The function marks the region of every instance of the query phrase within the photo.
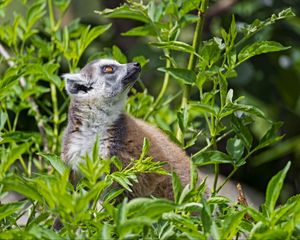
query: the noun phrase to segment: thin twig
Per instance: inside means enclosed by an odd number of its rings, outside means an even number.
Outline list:
[[[46,153],[48,150],[48,141],[47,137],[44,123],[42,119],[42,117],[37,104],[32,96],[29,96],[28,99],[29,102],[34,113],[35,113],[34,116],[37,122],[37,126],[41,135],[43,145],[43,149]],[[11,57],[7,50],[5,49],[1,43],[0,44],[0,53],[6,61],[9,66],[11,67],[15,67],[16,64],[11,60]],[[23,89],[26,88],[26,81],[24,77],[22,75],[19,80],[20,84],[20,85]]]

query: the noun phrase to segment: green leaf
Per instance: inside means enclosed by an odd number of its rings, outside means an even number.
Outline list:
[[[112,239],[112,228],[109,224],[105,223],[104,223],[102,228],[101,235],[100,239]]]
[[[234,162],[234,160],[228,155],[222,152],[218,151],[207,151],[203,152],[199,152],[193,155],[192,158],[193,163],[197,166],[201,166],[211,164],[233,164]]]
[[[231,47],[233,47],[235,39],[236,39],[237,33],[236,24],[235,17],[236,16],[232,15],[232,19],[229,31],[231,39],[230,46]]]
[[[14,86],[18,84],[18,75],[17,75],[13,75],[17,72],[8,70],[7,71],[3,78],[1,79],[0,84],[0,99],[10,94],[11,94],[11,90]],[[10,73],[7,72],[11,72],[12,75],[10,75]],[[12,69],[11,67],[10,69]]]
[[[125,189],[111,189],[110,191],[106,193],[103,199],[103,205],[104,205],[114,200],[123,193],[124,193]]]
[[[117,172],[115,172],[108,176],[111,178],[111,179],[118,183],[124,188],[125,188],[127,191],[132,192],[131,188],[132,184],[128,178],[126,177],[128,176],[121,174],[123,173]]]
[[[146,26],[141,26],[133,28],[126,32],[121,34],[123,36],[156,36],[157,34],[154,29],[153,26],[149,25],[144,25]]]
[[[61,12],[64,12],[68,7],[71,2],[71,0],[54,0],[53,3],[59,8]]]
[[[188,123],[188,110],[189,109],[185,108],[177,112],[177,119],[179,124],[180,130],[183,132],[181,133],[185,133]]]
[[[3,138],[0,142],[2,144],[6,143],[21,142],[31,142],[33,141],[38,143],[39,141],[40,143],[41,138],[40,134],[36,132],[31,132],[13,131],[15,132],[10,132],[2,134],[1,137]]]
[[[142,217],[135,217],[137,218],[127,220],[118,227],[118,231],[120,239],[126,239],[126,235],[132,234],[132,232],[138,232],[136,233],[142,232],[145,227],[146,226],[151,227],[151,225],[155,222],[154,220],[144,216],[140,216]]]
[[[263,232],[259,233],[261,232],[256,233],[249,238],[255,240],[257,239],[260,240],[275,240],[290,239],[286,237],[289,235],[288,232],[283,229],[278,228],[276,229],[268,229]]]
[[[224,106],[226,102],[227,93],[228,87],[228,83],[226,78],[225,75],[223,75],[220,71],[219,74],[219,78],[218,76],[219,84],[220,92],[221,106]]]
[[[195,72],[187,69],[181,68],[159,68],[158,70],[160,71],[169,73],[169,74],[181,83],[187,84],[190,85],[194,84],[196,80],[196,76]]]
[[[0,131],[3,129],[5,124],[7,120],[7,113],[6,112],[0,111]],[[1,143],[1,139],[0,141]]]
[[[46,12],[45,9],[45,2],[37,1],[37,3],[33,4],[30,8],[27,13],[26,22],[26,31],[28,32],[38,20],[40,20]],[[29,35],[26,36],[29,37]]]
[[[132,61],[132,62],[136,62],[140,63],[141,67],[144,67],[149,61],[149,59],[147,59],[143,56],[137,56],[133,58]]]
[[[172,172],[172,183],[174,198],[175,202],[178,203],[179,198],[182,191],[182,184],[180,179],[176,173],[174,172]]]
[[[239,64],[254,56],[259,55],[264,53],[281,51],[291,48],[289,47],[285,47],[280,44],[281,43],[270,41],[258,41],[260,42],[256,42],[243,48],[238,55]]]
[[[61,158],[54,154],[40,153],[39,153],[44,159],[50,162],[50,163],[54,168],[60,175],[64,175],[67,171],[70,171],[69,167],[63,162]]]
[[[191,12],[193,10],[198,9],[200,4],[201,0],[191,0],[187,1],[182,1],[182,5],[180,9],[180,15],[183,16],[187,13]]]
[[[152,42],[148,44],[155,46],[156,46],[160,48],[168,49],[172,50],[185,52],[190,53],[195,53],[195,52],[194,48],[190,45],[186,43],[177,41],[171,41],[167,42]]]
[[[87,47],[98,37],[106,31],[111,27],[111,24],[106,24],[108,25],[101,25],[94,27],[88,26],[83,30],[81,34],[80,41],[79,57],[80,57]]]
[[[126,209],[127,207],[127,212],[131,214],[129,215],[139,216],[143,216],[147,217],[151,219],[155,219],[160,218],[163,213],[173,211],[176,207],[176,205],[172,202],[168,200],[164,199],[159,199],[141,198],[137,198],[132,200],[127,204]]]
[[[147,155],[149,151],[150,147],[150,141],[148,139],[144,138],[143,141],[142,153],[141,154],[139,160],[144,160],[142,159],[146,158]]]
[[[282,125],[282,122],[276,122],[278,123],[273,123],[269,130],[267,131],[260,141],[257,147],[255,147],[255,151],[256,151],[263,148],[275,143],[279,141],[284,137],[282,136],[278,136],[277,133],[279,129]]]
[[[272,224],[275,225],[276,223],[284,221],[286,219],[290,220],[289,219],[293,216],[290,216],[297,212],[300,213],[300,194],[293,196],[286,202],[286,204],[279,206],[274,212],[272,220]]]
[[[47,227],[42,226],[34,225],[33,224],[31,228],[27,230],[35,239],[52,239],[63,240],[64,238],[62,237],[54,231],[46,228]]]
[[[284,169],[279,172],[273,177],[272,178],[268,184],[266,194],[266,198],[265,203],[264,205],[266,209],[268,214],[272,214],[274,210],[275,206],[281,191],[285,177],[290,167],[291,163],[289,161],[284,168]]]
[[[117,61],[122,64],[127,63],[127,59],[126,57],[119,48],[115,45],[112,48],[112,50],[113,58]]]
[[[215,197],[211,197],[207,200],[207,204],[227,204],[231,201],[229,199],[223,196],[213,196]]]
[[[121,171],[123,168],[123,164],[121,160],[116,156],[113,156],[111,159],[111,161],[117,169],[119,171]]]
[[[201,201],[203,205],[203,210],[201,214],[201,218],[203,225],[203,229],[205,233],[209,233],[212,226],[213,225],[212,214],[211,210],[204,198],[203,197]]]
[[[175,132],[170,131],[166,129],[162,129],[166,135],[168,135],[169,138],[175,143],[179,146],[182,146],[183,147],[181,142],[179,141],[174,133]]]
[[[190,222],[190,218],[182,216],[178,214],[174,213],[164,213],[163,216],[163,220],[165,220],[174,224],[176,227],[178,229],[185,233],[186,235],[190,237],[190,239],[203,239],[205,235],[199,231],[197,224],[191,221]]]
[[[23,144],[14,147],[10,149],[9,153],[7,154],[6,158],[2,158],[0,162],[1,163],[0,166],[1,174],[5,173],[16,160],[20,158],[20,156],[26,152],[30,146],[31,145],[27,143],[23,143]]]
[[[258,210],[252,207],[248,206],[247,209],[247,211],[250,215],[256,222],[260,222],[267,223],[267,220],[265,216]]]
[[[232,116],[231,120],[231,124],[234,131],[237,135],[239,139],[241,139],[244,145],[247,149],[249,151],[252,145],[253,138],[251,133],[249,129],[244,125],[241,119],[234,116]]]
[[[264,112],[263,112],[258,108],[254,106],[248,105],[243,104],[233,103],[227,101],[226,105],[222,108],[219,114],[219,118],[221,119],[230,115],[238,111],[244,112],[261,118],[266,118]]]
[[[14,191],[19,193],[27,197],[27,198],[39,201],[42,201],[42,197],[41,196],[35,187],[32,186],[23,179],[18,176],[11,176],[13,177],[5,178],[2,182],[4,191]]]
[[[225,45],[220,38],[214,37],[214,38],[204,42],[199,54],[201,57],[199,60],[199,65],[203,71],[207,69],[209,69],[219,60],[221,55],[221,51],[225,48]]]
[[[242,156],[244,152],[244,146],[241,140],[237,138],[232,138],[228,140],[227,143],[226,149],[229,155],[235,160],[239,160]]]
[[[147,13],[143,12],[143,11],[132,8],[125,4],[117,8],[111,9],[106,9],[103,11],[95,11],[96,13],[105,16],[103,17],[114,18],[120,18],[131,19],[147,23],[148,23],[152,20],[148,17]]]
[[[156,5],[157,4],[152,1],[150,1],[148,5],[148,13],[147,11],[149,18],[150,18],[152,22],[156,22],[155,21]]]
[[[7,229],[7,230],[0,233],[0,239],[33,239],[33,236],[27,232],[22,229],[18,228],[16,229]]]
[[[293,12],[291,7],[287,8],[278,13],[276,20],[279,19],[283,19],[288,17],[292,17],[296,16],[294,12]]]
[[[224,221],[222,223],[222,236],[226,239],[233,239],[236,235],[239,230],[239,226],[245,214],[245,211],[240,211],[240,212],[228,214]]]
[[[13,214],[14,213],[18,213],[23,208],[26,203],[27,202],[14,202],[16,203],[11,203],[0,205],[0,220],[1,220]]]
[[[195,111],[203,114],[210,113],[214,116],[217,116],[219,110],[217,105],[213,106],[212,106],[208,104],[197,102],[190,101],[189,103],[190,109],[191,111]]]

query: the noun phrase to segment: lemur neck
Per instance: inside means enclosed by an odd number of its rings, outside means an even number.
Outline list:
[[[106,129],[113,125],[115,121],[119,119],[122,114],[124,113],[126,98],[116,99],[111,99],[100,100],[90,99],[86,100],[74,99],[72,100],[70,110],[70,114],[69,118],[73,124],[77,124],[81,128],[83,127],[85,130],[90,129]]]

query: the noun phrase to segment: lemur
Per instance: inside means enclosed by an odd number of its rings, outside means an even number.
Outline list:
[[[167,136],[160,130],[144,121],[132,117],[125,113],[125,104],[129,90],[138,78],[141,70],[140,64],[136,62],[125,64],[121,64],[116,61],[109,59],[99,59],[87,64],[79,73],[71,74],[64,74],[67,92],[71,98],[68,117],[68,124],[64,134],[62,152],[62,159],[72,167],[76,171],[78,164],[87,153],[91,153],[97,137],[99,138],[99,155],[103,158],[109,158],[116,155],[126,167],[132,159],[138,159],[141,154],[144,138],[150,140],[150,148],[149,153],[155,161],[161,161],[167,163],[165,168],[170,171],[175,171],[178,175],[185,186],[190,180],[190,161],[188,157],[182,149],[169,140]],[[154,174],[145,174],[138,176],[138,183],[134,184],[132,188],[132,193],[127,194],[129,198],[141,196],[154,196],[172,199],[172,178],[168,175],[162,175]]]
[[[100,59],[88,63],[79,73],[71,74],[64,74],[66,89],[71,98],[68,117],[68,124],[64,134],[62,150],[62,159],[71,166],[75,173],[79,163],[85,155],[91,153],[97,137],[99,141],[99,155],[103,158],[109,158],[116,155],[126,167],[133,159],[138,159],[141,154],[144,138],[147,138],[150,142],[150,149],[149,153],[155,161],[167,162],[166,169],[170,171],[175,171],[184,185],[189,184],[190,174],[190,159],[182,149],[168,139],[168,137],[159,129],[139,119],[132,117],[125,113],[125,105],[128,92],[138,78],[141,70],[140,64],[135,62],[126,64],[121,64],[116,61],[109,59]],[[172,181],[171,176],[167,175],[151,174],[138,175],[138,183],[135,183],[132,188],[132,193],[126,192],[128,198],[147,196],[151,196],[162,197],[172,199]],[[234,183],[230,181],[225,186],[225,187],[219,192],[235,201],[237,200],[237,191]],[[247,198],[257,206],[262,202],[262,197],[250,188],[246,187]],[[200,178],[207,177],[207,184],[209,189],[213,185],[214,175],[201,170],[199,171]],[[224,177],[220,175],[220,181],[224,181]]]

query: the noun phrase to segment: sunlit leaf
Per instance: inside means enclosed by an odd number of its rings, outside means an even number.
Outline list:
[[[226,149],[228,153],[233,159],[238,160],[241,158],[244,152],[244,146],[241,140],[237,138],[232,138],[228,140],[227,143]]]
[[[252,135],[249,129],[245,126],[240,118],[233,116],[232,116],[231,120],[231,124],[233,129],[239,138],[240,139],[241,139],[244,145],[248,150],[249,151],[252,145],[253,139]]]
[[[51,164],[55,169],[57,171],[62,175],[66,173],[65,172],[70,170],[68,166],[62,161],[63,160],[56,155],[54,154],[39,153],[43,158],[51,163]]]
[[[286,175],[291,165],[291,164],[289,161],[284,168],[284,169],[279,172],[273,177],[272,178],[268,184],[266,194],[265,206],[268,213],[268,214],[272,214],[273,212],[280,193]]]
[[[260,42],[256,42],[243,48],[238,55],[239,64],[254,56],[259,55],[264,53],[281,51],[291,48],[289,47],[285,47],[280,44],[281,43],[270,41],[258,41]]]
[[[120,18],[131,19],[147,23],[151,20],[150,19],[146,13],[140,10],[138,10],[131,8],[127,5],[125,5],[125,4],[121,6],[113,9],[106,9],[102,11],[97,11],[95,12],[106,17],[111,18]]]
[[[122,53],[121,49],[115,45],[114,45],[112,49],[112,53],[115,60],[122,64],[123,64],[127,63],[127,59],[125,55],[123,54],[125,53]]]
[[[211,164],[233,164],[234,162],[234,160],[228,155],[222,152],[218,151],[205,151],[203,152],[197,153],[192,156],[192,160],[195,165],[200,166]]]
[[[189,70],[182,68],[159,68],[158,70],[165,72],[167,72],[173,77],[181,83],[187,84],[191,85],[195,83],[196,77],[196,73],[195,75],[194,71]]]
[[[156,46],[160,48],[168,49],[172,50],[185,52],[189,53],[193,53],[195,52],[194,48],[190,45],[186,43],[177,41],[171,41],[167,42],[152,42],[148,44],[155,46]]]
[[[16,203],[12,203],[2,204],[0,206],[0,221],[8,216],[12,215],[14,213],[18,213],[24,206],[26,202],[14,202]]]

